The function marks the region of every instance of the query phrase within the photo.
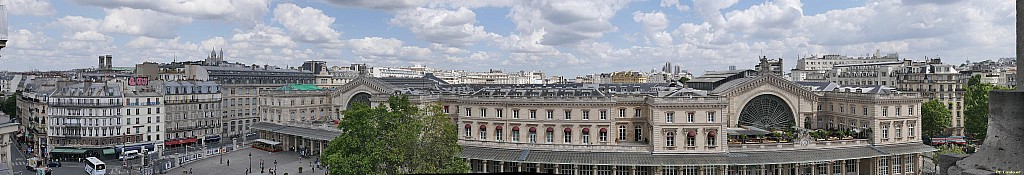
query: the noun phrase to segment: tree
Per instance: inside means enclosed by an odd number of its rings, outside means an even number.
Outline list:
[[[446,116],[442,111],[439,105],[433,104],[426,108],[422,109],[411,104],[406,96],[389,98],[387,104],[371,107],[360,103],[343,112],[345,117],[339,124],[338,128],[342,131],[341,135],[330,142],[325,152],[325,161],[329,166],[332,174],[398,174],[421,173],[460,173],[468,171],[468,164],[457,155],[463,151],[457,143],[457,132],[456,127]]]
[[[18,118],[18,110],[16,102],[17,97],[20,92],[16,93],[15,93],[2,101],[2,103],[0,103],[0,111],[8,115],[13,119],[14,118]]]
[[[922,116],[921,120],[922,124],[922,131],[924,135],[932,136],[939,135],[940,133],[951,125],[950,121],[951,115],[949,110],[946,105],[941,102],[937,100],[930,100],[922,105]]]
[[[689,78],[685,77],[680,77],[680,79],[678,81],[681,83],[685,83],[690,80]]]
[[[1008,87],[996,86],[989,84],[980,82],[981,75],[975,75],[969,79],[964,101],[965,103],[965,131],[974,138],[979,139],[983,139],[986,137],[988,121],[988,94],[993,90],[1008,90]]]

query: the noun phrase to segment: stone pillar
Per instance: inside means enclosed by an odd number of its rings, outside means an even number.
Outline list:
[[[1017,73],[1016,82],[1017,90],[1024,91],[1024,72],[1024,61],[1021,60],[1024,59],[1024,14],[1020,14],[1024,9],[1024,1],[1020,0],[1016,0],[1016,9],[1017,13],[1016,24],[1016,47]]]
[[[993,174],[998,171],[1019,171],[1024,170],[1024,163],[1020,162],[1020,157],[1024,157],[1024,151],[1020,145],[1024,144],[1024,90],[1011,90],[1009,91],[993,91],[989,93],[989,110],[987,135],[984,145],[982,145],[978,152],[956,163],[956,166],[949,168],[948,173],[953,174],[963,173],[966,174]],[[1021,36],[1018,34],[1018,54],[1020,54],[1022,49]],[[1018,32],[1021,32],[1024,19],[1018,18]],[[1018,0],[1017,9],[1022,11],[1024,0]],[[1018,17],[1023,16],[1019,12]],[[1018,80],[1019,85],[1022,81]]]

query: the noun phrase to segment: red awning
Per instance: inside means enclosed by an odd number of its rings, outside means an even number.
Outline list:
[[[511,129],[514,131],[519,131],[519,127],[517,126],[515,126]]]
[[[717,133],[714,131],[709,131],[708,136],[711,137],[715,137]]]
[[[554,130],[554,129],[550,127],[545,130],[548,132],[553,132]]]
[[[183,144],[186,143],[193,143],[198,142],[198,139],[194,138],[187,138],[189,139],[185,139],[181,141]]]
[[[603,132],[607,132],[607,129],[606,128],[602,128],[601,127],[600,132],[605,133]]]
[[[536,132],[536,128],[534,127],[532,127],[528,130],[531,132]]]
[[[470,124],[466,124],[465,127],[467,129],[471,128],[471,125]]]
[[[503,127],[499,125],[498,127],[497,125],[495,129],[498,130],[502,130],[503,128]]]
[[[589,133],[590,132],[589,128],[585,128],[581,131],[584,133]]]
[[[486,125],[481,124],[480,127],[480,129],[486,129]]]
[[[687,134],[688,137],[695,137],[695,132],[693,131],[689,131]]]
[[[180,144],[180,140],[167,140],[169,141],[165,141],[165,145],[168,146],[179,144]]]
[[[566,128],[565,127],[564,132],[568,133],[572,132],[572,129],[570,128]]]

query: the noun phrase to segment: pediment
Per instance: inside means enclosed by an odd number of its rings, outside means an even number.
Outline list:
[[[735,85],[716,94],[728,97],[745,93],[762,86],[772,86],[805,99],[816,100],[817,95],[812,92],[793,82],[774,75],[762,75],[752,79]]]

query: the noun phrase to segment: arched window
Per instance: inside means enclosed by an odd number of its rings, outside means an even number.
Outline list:
[[[531,127],[529,130],[529,137],[530,143],[536,143],[537,141],[536,133],[536,129],[535,127]]]
[[[495,137],[496,141],[501,141],[503,140],[502,136],[503,134],[502,130],[503,130],[502,126],[496,126],[495,133]]]
[[[517,126],[515,126],[512,128],[511,135],[512,142],[518,142],[519,140],[519,127]]]
[[[571,128],[565,128],[564,131],[564,142],[562,143],[571,144],[572,142],[572,133]]]
[[[717,141],[716,133],[717,135],[716,131],[709,131],[707,134],[707,145],[708,147],[712,147],[716,146],[716,139]]]
[[[546,129],[546,143],[553,143],[553,141],[554,129],[550,127]]]
[[[674,132],[668,132],[666,136],[666,146],[669,147],[674,147],[675,141],[675,137]]]
[[[696,134],[694,131],[689,131],[687,134],[686,146],[689,147],[693,147],[695,146]]]
[[[480,125],[480,130],[479,128],[480,135],[479,133],[480,139],[481,140],[486,140],[486,125]]]
[[[625,141],[626,136],[627,134],[626,129],[624,125],[620,125],[618,130],[619,134],[618,140],[621,141]]]
[[[581,133],[582,137],[582,143],[585,144],[590,144],[590,132],[589,128],[584,128]]]
[[[466,124],[464,128],[465,137],[471,137],[471,128],[472,128],[470,124]]]
[[[637,125],[633,128],[635,128],[635,141],[643,141],[642,131],[642,127],[639,125]]]
[[[601,128],[599,134],[599,140],[602,142],[606,142],[607,140],[607,129],[605,128]]]

